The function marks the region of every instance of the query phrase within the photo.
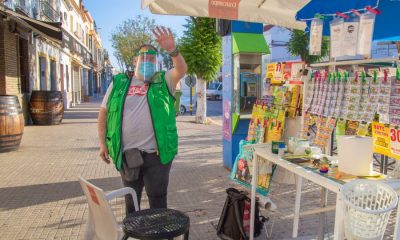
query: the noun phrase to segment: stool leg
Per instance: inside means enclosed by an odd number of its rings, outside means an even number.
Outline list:
[[[129,235],[128,237],[125,233],[122,239],[123,240],[128,240],[129,239]]]
[[[184,238],[184,240],[189,240],[189,230],[185,233]]]

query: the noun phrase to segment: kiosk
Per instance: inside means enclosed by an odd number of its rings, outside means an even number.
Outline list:
[[[261,99],[262,89],[262,54],[269,54],[269,48],[264,38],[263,31],[263,24],[238,21],[232,21],[230,29],[223,38],[223,101],[223,161],[225,167],[232,169],[235,158],[239,151],[239,142],[246,138],[252,109],[256,99]]]

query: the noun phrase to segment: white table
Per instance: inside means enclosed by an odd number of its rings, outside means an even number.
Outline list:
[[[304,214],[308,214],[325,212],[331,210],[336,209],[335,217],[334,238],[336,240],[340,240],[344,239],[343,213],[344,210],[340,192],[342,184],[336,181],[332,180],[317,173],[283,159],[271,152],[271,144],[261,144],[254,147],[254,153],[253,170],[251,204],[251,219],[254,219],[255,202],[257,183],[258,178],[256,177],[258,172],[258,166],[257,162],[260,160],[265,160],[277,165],[295,174],[296,176],[296,194],[295,207],[292,238],[296,238],[298,235],[298,230],[300,214],[300,210],[302,186],[303,178],[311,181],[327,190],[337,193],[336,203],[336,207],[333,208],[325,207],[302,213]],[[254,233],[254,221],[250,221],[250,233]],[[253,234],[250,234],[250,240],[253,240]]]
[[[295,174],[296,176],[296,190],[295,207],[292,238],[296,238],[298,235],[298,230],[300,215],[300,210],[302,186],[303,179],[306,179],[320,186],[325,190],[322,195],[328,190],[337,194],[336,202],[336,206],[330,207],[326,207],[326,199],[322,199],[324,203],[322,208],[320,208],[302,213],[303,215],[320,213],[336,209],[335,212],[334,240],[340,240],[344,239],[344,230],[343,219],[344,211],[343,200],[342,202],[340,191],[343,184],[328,178],[316,172],[312,171],[283,159],[277,155],[271,153],[271,144],[259,144],[246,146],[254,148],[254,152],[253,156],[255,161],[253,161],[251,203],[250,240],[253,240],[255,211],[255,202],[258,177],[253,177],[258,175],[258,161],[265,160],[277,165]],[[395,240],[400,240],[400,204],[398,204],[397,209],[396,223],[393,238]],[[391,179],[389,177],[382,181],[390,186],[400,193],[400,179]]]

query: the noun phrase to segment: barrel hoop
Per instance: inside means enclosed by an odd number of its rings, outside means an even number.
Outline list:
[[[21,136],[24,134],[22,133],[18,134],[14,134],[8,135],[0,135],[0,139],[1,138],[16,137]]]

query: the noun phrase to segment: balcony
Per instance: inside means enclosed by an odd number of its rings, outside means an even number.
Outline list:
[[[50,1],[42,0],[40,2],[39,0],[40,6],[39,5],[40,10],[40,14],[43,20],[49,21],[52,22],[58,22],[60,17],[58,11],[55,10],[49,2]]]
[[[28,6],[28,2],[27,4],[26,0],[18,0],[14,1],[14,7],[15,11],[20,11],[29,16],[30,14],[29,8]]]

